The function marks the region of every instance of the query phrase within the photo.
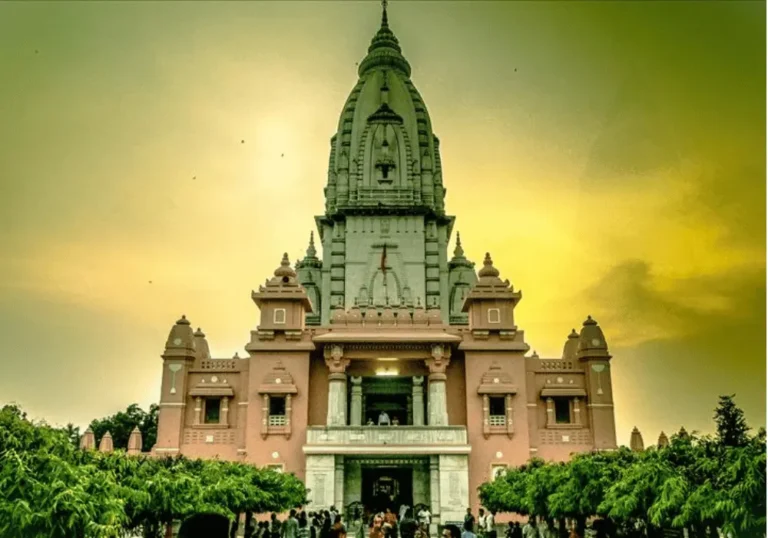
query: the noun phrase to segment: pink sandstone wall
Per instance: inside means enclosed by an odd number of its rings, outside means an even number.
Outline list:
[[[446,384],[448,424],[453,425],[463,426],[467,424],[467,409],[466,400],[467,396],[466,387],[464,380],[465,376],[465,362],[463,353],[457,352],[452,356],[449,364],[446,370]]]
[[[310,359],[308,351],[289,351],[262,351],[254,352],[251,361],[250,387],[246,439],[247,461],[260,466],[283,464],[285,471],[294,473],[303,480],[305,475],[305,462],[302,447],[306,440],[305,428],[308,418],[310,396],[309,391]],[[292,398],[292,434],[288,440],[284,435],[271,434],[264,439],[261,433],[262,409],[262,396],[258,392],[258,387],[262,384],[264,376],[277,364],[278,359],[292,376],[298,391]]]
[[[507,351],[466,351],[466,399],[468,439],[472,449],[469,456],[470,492],[470,505],[475,513],[479,507],[477,488],[484,482],[491,479],[491,464],[505,464],[509,466],[521,465],[529,459],[529,434],[527,424],[527,396],[525,359],[521,353],[513,354]],[[482,376],[487,372],[495,360],[504,371],[510,374],[517,388],[517,393],[513,398],[513,410],[515,429],[511,439],[504,433],[492,433],[487,440],[483,434],[483,398],[477,392]],[[497,457],[497,453],[501,453],[501,457]]]
[[[308,415],[309,425],[314,426],[322,426],[326,424],[327,419],[328,397],[329,384],[328,377],[328,368],[324,361],[323,357],[314,352],[310,358],[309,399],[312,403],[309,409]],[[296,428],[303,427],[303,425],[296,424]]]

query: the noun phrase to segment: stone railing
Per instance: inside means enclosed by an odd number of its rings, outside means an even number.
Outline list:
[[[571,360],[555,359],[534,359],[533,364],[537,367],[537,371],[568,371],[577,369],[579,368],[574,368],[574,364]]]
[[[460,426],[342,426],[336,427],[310,426],[307,430],[307,445],[397,445],[401,446],[420,445],[467,445],[467,434],[466,427]]]
[[[241,361],[232,359],[210,359],[201,361],[192,369],[196,370],[213,371],[236,371],[240,370]]]

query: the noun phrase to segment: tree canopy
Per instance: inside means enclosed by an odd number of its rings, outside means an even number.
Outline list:
[[[98,441],[107,432],[111,433],[114,449],[127,449],[129,437],[133,429],[138,426],[142,436],[143,452],[149,452],[156,443],[159,408],[157,404],[150,405],[149,411],[145,411],[137,404],[131,404],[125,411],[121,411],[111,416],[93,420],[89,425]]]
[[[687,528],[696,536],[704,536],[707,529],[720,529],[736,538],[765,537],[766,511],[766,438],[763,428],[752,437],[742,412],[735,404],[732,396],[721,397],[715,413],[717,435],[713,437],[689,434],[683,429],[664,447],[652,447],[637,453],[624,448],[609,452],[595,452],[575,455],[568,463],[549,463],[535,459],[523,466],[509,470],[494,481],[483,484],[479,489],[481,502],[490,510],[538,516],[550,520],[573,519],[582,524],[585,519],[598,516],[617,526],[630,528],[638,524],[648,529],[649,536],[657,535],[663,528]]]
[[[213,460],[191,460],[183,457],[155,458],[146,455],[128,456],[121,450],[109,453],[79,450],[72,444],[68,431],[31,422],[18,407],[6,406],[0,410],[0,499],[0,536],[11,538],[42,536],[54,538],[116,538],[125,530],[141,530],[146,538],[158,538],[168,524],[201,513],[221,515],[234,522],[242,514],[282,511],[304,503],[306,498],[305,487],[295,476],[259,468],[248,464]]]

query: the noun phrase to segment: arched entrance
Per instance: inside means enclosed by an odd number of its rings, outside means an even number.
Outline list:
[[[215,514],[197,514],[190,517],[183,522],[179,531],[178,538],[228,538],[230,525],[229,521],[226,517]]]

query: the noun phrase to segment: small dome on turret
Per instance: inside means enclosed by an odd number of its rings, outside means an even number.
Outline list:
[[[580,358],[590,358],[595,357],[610,358],[605,337],[601,329],[595,320],[589,315],[584,322],[579,337],[579,343],[577,355]]]
[[[274,272],[275,277],[283,278],[284,277],[295,278],[296,274],[290,264],[289,258],[287,253],[284,253],[281,264]]]
[[[573,328],[571,332],[568,336],[565,344],[563,350],[562,358],[565,360],[575,360],[577,357],[579,342],[579,334]]]
[[[494,266],[491,258],[490,253],[487,252],[484,259],[483,264],[483,268],[480,269],[478,276],[482,279],[494,278],[498,278],[500,273]]]
[[[170,352],[175,352],[175,354],[181,354],[185,355],[194,353],[195,349],[195,337],[188,320],[185,315],[182,315],[172,328],[170,332],[165,347],[167,355]]]
[[[210,359],[210,352],[208,343],[205,335],[199,327],[194,334],[195,341],[194,339],[197,357],[204,360]]]

